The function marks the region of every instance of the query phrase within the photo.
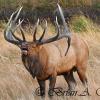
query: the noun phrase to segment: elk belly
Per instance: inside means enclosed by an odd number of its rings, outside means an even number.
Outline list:
[[[72,46],[71,46],[66,56],[64,56],[61,58],[59,63],[60,63],[58,67],[57,65],[57,69],[56,67],[57,70],[58,75],[59,74],[67,72],[71,70],[76,64],[76,57],[75,52]]]

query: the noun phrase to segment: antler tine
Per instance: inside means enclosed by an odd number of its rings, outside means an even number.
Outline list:
[[[60,32],[59,28],[59,25],[56,17],[56,24],[58,29],[58,33],[53,37],[50,38],[46,40],[42,40],[39,42],[38,43],[39,45],[52,42],[57,40],[59,36],[59,30]]]
[[[21,25],[24,20],[20,21],[20,20],[19,18],[18,24],[13,30],[13,32],[15,32],[17,28],[21,26]]]
[[[20,25],[20,30],[22,35],[23,41],[27,41],[26,40],[23,29],[22,28],[21,23]],[[24,20],[20,21],[20,20],[19,18],[19,23],[20,23]]]
[[[20,29],[23,39],[24,43],[26,40],[23,29],[21,27]]]
[[[56,15],[56,19],[55,23],[58,30],[58,34],[60,35],[60,28],[58,23],[58,19]]]
[[[45,20],[45,24],[46,22],[45,27],[45,28],[42,35],[39,40],[40,43],[45,34],[47,30],[47,20]]]
[[[69,49],[71,41],[71,37],[68,37],[67,44],[68,42],[68,46],[67,49],[65,53],[65,57]],[[66,36],[66,38],[67,38],[67,37]]]
[[[22,22],[19,18],[19,22],[17,26],[17,27],[21,26],[21,25],[24,20],[23,18]]]
[[[16,22],[22,9],[24,7],[20,7],[20,9],[19,9],[17,14],[14,20],[14,22]]]
[[[56,22],[57,26],[59,26],[58,21],[57,15],[56,17]]]
[[[22,24],[23,20],[21,21],[20,22],[20,18],[18,24],[12,31],[11,29],[11,32],[12,34],[15,39],[17,39],[17,40],[22,42],[22,40],[16,36],[14,35],[16,34],[13,34],[18,27]]]
[[[65,18],[64,17],[63,12],[59,4],[57,4],[60,14],[60,16],[62,20],[65,30],[63,31],[66,31],[67,34],[69,34],[69,30],[66,24]]]
[[[9,20],[7,24],[7,28],[10,23],[11,23],[13,16],[18,12],[18,8],[16,11],[11,14],[13,15],[11,15]]]
[[[59,39],[64,38],[62,37],[68,38],[67,43],[68,41],[68,47],[65,53],[65,55],[66,55],[69,49],[70,45],[71,38],[67,36],[64,34],[60,34],[58,38]],[[60,33],[60,30],[57,17],[56,15],[56,24],[58,28],[58,33]]]
[[[26,40],[23,29],[22,28],[21,23],[24,21],[22,20],[21,22],[19,18],[19,20],[19,25],[17,26],[20,26],[20,30],[22,35],[23,41],[27,41]]]
[[[7,24],[7,26],[4,31],[4,38],[9,42],[18,46],[19,46],[19,45],[22,41],[22,40],[18,38],[18,37],[14,35],[14,33],[17,27],[19,27],[19,25],[23,22],[21,21],[16,27],[16,20],[17,20],[22,8],[21,6],[21,8],[17,10],[13,13],[12,14]],[[17,14],[14,20],[13,19],[13,18],[15,14]]]
[[[11,22],[12,19],[15,13],[15,12],[11,14],[13,15],[11,15],[6,27],[8,27]]]
[[[67,50],[65,54],[66,55],[69,49],[71,41],[71,33],[70,33],[65,21],[65,20],[62,9],[61,8],[59,4],[57,4],[60,14],[61,18],[63,23],[64,29],[62,37],[64,37],[68,38],[68,42],[67,40],[68,44],[68,46]]]
[[[33,41],[36,42],[37,40],[36,41],[36,36],[37,28],[39,24],[39,18],[38,18],[35,29],[33,36]]]

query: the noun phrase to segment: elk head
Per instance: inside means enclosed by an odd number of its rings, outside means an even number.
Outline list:
[[[22,7],[14,12],[11,16],[7,25],[6,29],[4,31],[4,36],[5,40],[6,40],[11,43],[18,46],[25,55],[27,55],[27,53],[30,48],[31,45],[33,49],[34,48],[33,52],[32,53],[38,48],[35,47],[37,47],[44,44],[59,40],[60,39],[65,38],[67,39],[68,37],[67,43],[68,41],[68,47],[65,54],[66,55],[70,46],[71,39],[71,35],[69,31],[68,32],[68,28],[66,24],[62,9],[61,8],[58,3],[58,7],[60,14],[60,16],[62,20],[64,28],[62,33],[61,29],[60,31],[60,25],[58,23],[57,18],[56,16],[55,24],[58,32],[57,33],[55,36],[48,39],[43,39],[45,32],[46,34],[47,26],[47,20],[46,23],[45,28],[43,33],[41,37],[37,40],[36,37],[37,28],[39,24],[39,19],[38,19],[36,24],[35,26],[35,30],[33,36],[33,41],[31,42],[27,42],[25,37],[24,34],[23,30],[21,26],[21,25],[23,21],[24,20],[20,21],[20,18],[17,25],[16,23],[17,21],[20,13],[22,9]],[[23,39],[18,38],[20,37],[15,36],[14,32],[15,32],[18,27],[19,27],[21,32],[22,36]]]

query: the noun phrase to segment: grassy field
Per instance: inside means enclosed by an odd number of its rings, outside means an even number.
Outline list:
[[[21,60],[20,54],[20,50],[15,46],[5,41],[3,35],[3,28],[1,28],[0,31],[0,100],[37,100],[41,99],[41,97],[34,95],[34,92],[38,86],[36,79],[32,79],[31,75],[28,72],[24,67]],[[55,100],[67,100],[65,99],[74,100],[100,100],[100,96],[99,97],[96,93],[96,91],[99,87],[100,88],[100,51],[100,35],[99,26],[97,25],[93,25],[95,26],[89,24],[87,29],[86,32],[81,32],[83,33],[78,32],[78,33],[75,32],[75,34],[77,34],[86,41],[88,45],[90,53],[89,58],[89,60],[87,68],[88,86],[89,92],[91,96],[71,96],[53,96],[52,99]],[[57,77],[56,87],[61,87],[65,90],[67,90],[67,85],[65,81],[62,76],[58,76],[60,77]],[[83,92],[84,88],[78,77],[78,76],[75,72],[75,78],[78,84],[77,85],[76,90],[77,90],[79,94]],[[28,39],[29,39],[33,36],[27,34]],[[49,100],[49,98],[46,94],[45,100]],[[46,92],[48,89],[48,80],[46,84],[47,87]],[[48,29],[50,34],[51,33],[52,33],[50,29]],[[100,94],[100,89],[99,89],[98,93]],[[40,32],[41,34],[41,30],[40,28]],[[48,25],[51,26],[53,25]],[[74,32],[73,30],[72,32]]]

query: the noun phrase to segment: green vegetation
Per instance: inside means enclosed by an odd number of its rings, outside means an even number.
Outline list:
[[[18,4],[16,0],[0,0],[0,8],[12,8],[16,7],[17,3]]]
[[[74,16],[71,21],[71,25],[73,30],[76,32],[82,32],[87,30],[88,23],[88,19],[87,19],[83,16],[81,16],[77,17],[79,16]]]
[[[96,8],[100,9],[100,3],[97,3],[93,6]]]
[[[93,21],[86,17],[82,15],[80,16],[76,16],[72,17],[71,22],[70,20],[70,25],[71,29],[75,32],[91,32],[92,30],[97,32],[98,30],[100,32],[99,26],[97,29],[97,24],[93,23]]]
[[[51,12],[49,11],[54,11],[54,7],[55,8],[57,3],[59,3],[63,8],[70,7],[82,6],[87,5],[93,5],[94,8],[100,9],[100,5],[99,0],[0,0],[0,9],[5,8],[11,8],[16,9],[18,7],[23,5],[25,10],[27,11],[25,12],[30,11],[30,13],[32,9],[37,9],[33,11],[37,11],[35,12],[38,13],[42,16],[42,14],[46,14]],[[71,19],[70,24],[72,25],[70,25],[72,30],[76,32],[85,32],[89,30],[90,29],[94,29],[94,26],[92,21],[90,21],[90,19],[85,17],[84,15],[79,16],[77,15],[78,16],[73,16]],[[4,27],[4,23],[5,23],[4,21],[0,21],[0,27]],[[36,17],[38,17],[33,14],[32,18],[35,19],[35,17]],[[98,15],[97,18],[98,20]],[[34,18],[33,15],[34,17],[35,16]]]
[[[64,7],[71,7],[82,6],[86,6],[84,5],[90,6],[94,4],[95,3],[91,0],[59,0],[59,3]]]

